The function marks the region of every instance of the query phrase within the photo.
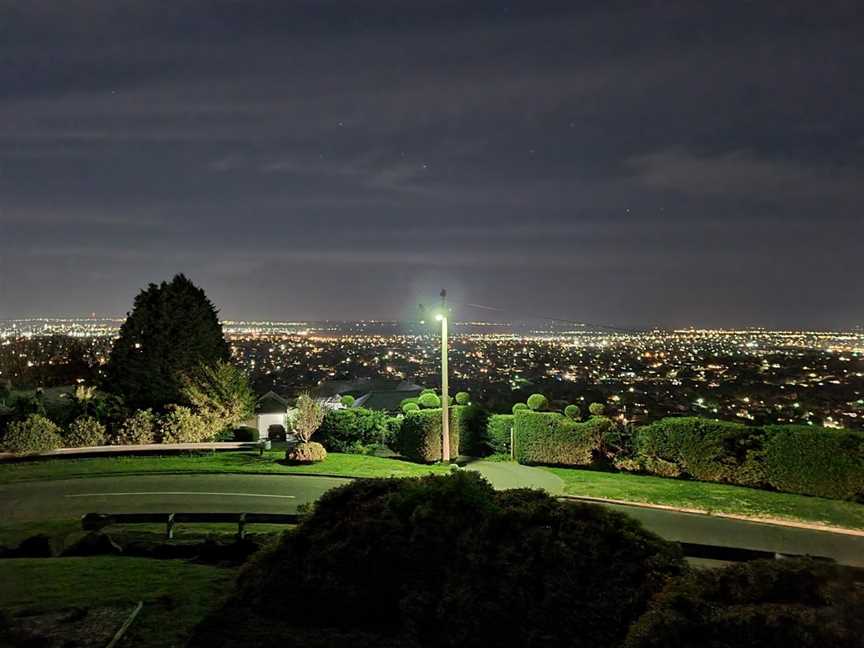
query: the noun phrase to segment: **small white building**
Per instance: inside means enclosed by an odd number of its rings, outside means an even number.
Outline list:
[[[258,430],[260,439],[285,440],[288,429],[288,413],[291,408],[288,401],[274,392],[270,391],[257,400],[255,409],[256,419],[256,426]]]

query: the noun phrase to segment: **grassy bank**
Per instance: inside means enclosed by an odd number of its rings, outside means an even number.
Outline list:
[[[864,505],[858,503],[753,489],[730,485],[618,473],[612,473],[562,468],[544,468],[564,480],[566,494],[657,504],[712,512],[822,524],[853,529],[864,529]]]
[[[184,645],[193,628],[218,601],[233,579],[236,570],[187,563],[176,560],[160,560],[120,557],[94,557],[90,558],[10,559],[3,560],[3,585],[0,589],[0,607],[8,613],[41,613],[78,607],[106,606],[130,609],[140,600],[144,601],[144,607],[123,641],[123,645],[140,647]]]
[[[275,474],[321,474],[349,477],[411,477],[434,473],[446,473],[449,468],[442,466],[417,464],[396,459],[362,455],[330,453],[325,461],[313,464],[292,466],[279,463],[284,457],[284,451],[272,450],[259,457],[258,453],[242,452],[231,452],[190,455],[106,457],[79,459],[57,458],[16,463],[0,464],[0,484],[24,481],[65,479],[106,475],[162,473],[252,473]]]

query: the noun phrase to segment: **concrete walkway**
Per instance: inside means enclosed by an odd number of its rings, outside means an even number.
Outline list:
[[[493,462],[478,460],[465,464],[465,469],[476,471],[489,481],[496,490],[523,488],[543,489],[553,496],[562,495],[564,491],[564,482],[557,476],[548,471],[511,462]]]

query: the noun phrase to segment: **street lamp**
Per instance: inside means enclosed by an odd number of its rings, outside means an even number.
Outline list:
[[[440,294],[441,298],[441,311],[436,316],[436,320],[441,322],[441,391],[442,413],[442,460],[445,464],[450,462],[449,416],[449,395],[448,372],[448,325],[446,303],[446,290],[443,288]]]
[[[441,290],[441,309],[435,315],[435,320],[441,323],[441,393],[442,415],[442,462],[449,463],[450,459],[449,416],[449,394],[448,371],[448,327],[446,297],[446,289]],[[422,303],[420,307],[421,313],[426,313]],[[420,322],[425,323],[425,315]]]

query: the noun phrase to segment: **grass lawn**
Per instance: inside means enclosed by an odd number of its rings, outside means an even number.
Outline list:
[[[397,459],[363,455],[330,453],[325,461],[308,465],[289,466],[276,462],[284,458],[284,451],[272,450],[259,457],[257,452],[229,452],[157,456],[104,457],[80,459],[62,458],[0,464],[0,484],[22,481],[65,479],[106,475],[161,473],[251,473],[274,474],[319,474],[349,477],[411,477],[434,473],[442,474],[450,471],[447,466],[417,464]]]
[[[13,613],[20,611],[37,613],[74,607],[101,606],[116,606],[131,609],[140,600],[144,600],[144,607],[124,639],[123,646],[184,646],[193,628],[216,604],[235,576],[236,570],[188,563],[176,560],[158,560],[122,557],[93,557],[89,558],[10,559],[3,560],[3,585],[0,589],[0,608]]]
[[[611,473],[563,468],[545,468],[565,481],[565,494],[588,496],[665,505],[702,510],[709,512],[735,514],[753,517],[784,519],[856,529],[864,529],[864,505],[852,502],[761,490],[729,485],[619,473]]]

